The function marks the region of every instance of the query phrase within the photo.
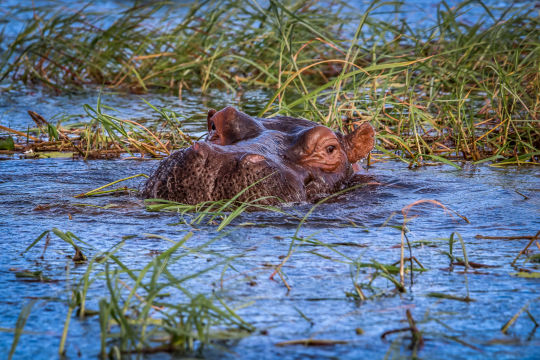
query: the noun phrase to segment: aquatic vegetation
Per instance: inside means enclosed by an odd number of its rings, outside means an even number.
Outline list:
[[[7,290],[1,303],[0,348],[11,358],[34,355],[34,343],[42,356],[121,358],[175,355],[209,357],[259,356],[263,351],[280,358],[325,356],[406,358],[507,356],[534,357],[538,342],[539,234],[534,216],[538,199],[535,169],[513,166],[539,164],[538,16],[526,1],[507,8],[491,8],[478,1],[465,1],[451,8],[441,1],[430,27],[401,18],[400,3],[375,1],[360,15],[343,2],[268,1],[264,4],[226,0],[188,5],[144,3],[120,12],[19,7],[0,12],[0,19],[36,10],[18,36],[0,33],[0,76],[4,84],[23,83],[26,88],[63,95],[99,89],[103,92],[164,93],[181,99],[188,93],[205,98],[258,88],[260,116],[279,114],[302,116],[336,128],[349,128],[368,120],[378,131],[377,149],[367,163],[378,184],[310,203],[280,208],[232,199],[189,205],[154,199],[144,202],[137,198],[137,183],[149,173],[154,161],[197,140],[185,127],[185,114],[149,101],[143,105],[152,111],[151,117],[128,117],[97,96],[97,102],[81,106],[81,116],[70,113],[44,118],[38,111],[28,113],[35,126],[15,129],[9,123],[0,125],[0,153],[15,157],[66,156],[84,160],[119,158],[130,161],[0,161],[0,223],[5,237],[0,266]],[[419,170],[402,170],[389,158]],[[513,167],[504,170],[474,164]],[[466,18],[471,8],[481,15]],[[425,166],[445,163],[453,168]]]
[[[511,319],[502,326],[501,331],[503,333],[507,333],[508,329],[516,322],[520,315],[524,312],[528,315],[528,317],[532,322],[536,329],[539,325],[536,320],[529,311],[530,303],[526,303]],[[535,298],[536,301],[540,300],[540,298]]]
[[[189,6],[154,4],[137,5],[119,12],[53,12],[37,9],[23,30],[13,39],[4,36],[2,46],[7,49],[0,61],[0,79],[40,84],[61,93],[97,86],[134,92],[165,91],[181,96],[187,88],[204,94],[216,88],[232,92],[261,87],[269,92],[269,101],[258,115],[290,114],[299,115],[335,128],[353,127],[358,120],[369,120],[378,130],[378,150],[386,156],[400,159],[412,167],[440,163],[459,167],[455,160],[490,161],[503,165],[538,164],[539,146],[538,124],[540,81],[538,73],[538,18],[526,2],[522,7],[512,5],[505,9],[491,9],[480,2],[464,1],[451,9],[443,2],[438,6],[435,23],[411,24],[405,19],[383,21],[372,14],[389,3],[374,0],[360,18],[356,10],[339,1],[313,2],[293,1],[287,4],[272,0],[264,9],[259,3],[225,0],[197,3]],[[141,124],[130,123],[104,113],[98,103],[97,109],[85,107],[87,114],[101,124],[112,140],[124,150],[160,155],[191,140],[171,127],[168,135],[156,136]],[[472,8],[482,12],[473,24],[464,19]],[[172,112],[162,109],[163,118],[177,125]],[[391,5],[396,15],[400,12],[399,4]]]
[[[10,351],[8,355],[8,359],[11,360],[14,354],[20,337],[33,307],[37,300],[32,300],[25,305],[19,315],[17,321],[15,325],[13,341],[11,345]]]
[[[184,283],[232,260],[225,259],[193,274],[179,276],[170,272],[167,267],[203,249],[208,243],[192,249],[187,249],[180,254],[175,254],[193,234],[189,233],[167,250],[155,257],[146,265],[139,270],[130,269],[114,254],[107,255],[117,266],[114,270],[106,263],[104,277],[108,291],[108,298],[99,299],[99,312],[101,332],[102,355],[106,356],[107,350],[120,353],[149,353],[167,351],[193,352],[197,347],[201,348],[213,340],[246,336],[253,330],[252,326],[245,322],[215,294],[211,295],[192,293]],[[177,296],[171,298],[171,293],[182,293],[185,300],[180,302]],[[109,344],[109,339],[113,339],[113,345]]]
[[[178,214],[180,218],[179,223],[185,224],[191,226],[196,226],[202,224],[219,224],[215,231],[222,230],[245,211],[270,211],[286,215],[295,216],[289,214],[284,210],[276,206],[260,205],[261,197],[248,202],[241,202],[236,200],[241,194],[241,192],[231,199],[205,202],[194,205],[184,204],[161,199],[148,199],[144,201],[147,202],[146,209],[149,211],[163,211],[174,212]]]
[[[73,196],[76,198],[81,198],[93,196],[98,196],[111,193],[118,192],[138,191],[139,190],[131,188],[123,187],[117,188],[110,190],[103,190],[106,188],[113,185],[120,183],[120,182],[129,180],[140,177],[148,178],[148,175],[144,174],[139,174],[131,176],[122,179],[116,180],[110,183],[104,185],[92,190]]]
[[[174,274],[169,267],[203,251],[207,246],[216,241],[219,237],[192,248],[186,246],[186,242],[194,235],[191,231],[178,241],[156,236],[174,244],[166,250],[155,256],[145,265],[139,269],[132,269],[125,265],[119,254],[124,244],[124,239],[108,251],[97,251],[92,247],[94,255],[89,261],[82,253],[79,243],[89,245],[72,233],[53,228],[42,233],[22,253],[27,252],[52,231],[57,237],[71,245],[77,251],[72,261],[85,263],[86,271],[79,277],[71,291],[71,299],[67,302],[68,309],[58,352],[64,355],[69,326],[75,310],[79,319],[83,320],[87,317],[98,316],[101,332],[101,357],[132,353],[179,352],[191,353],[198,351],[215,340],[237,339],[248,335],[254,330],[252,326],[244,321],[216,294],[194,293],[184,284],[210,271],[230,263],[234,259],[226,257],[203,269],[190,274]],[[14,351],[35,300],[24,307],[17,322],[10,358]],[[91,310],[87,308],[89,287],[103,287],[106,295],[98,300],[99,309]]]
[[[186,146],[192,143],[191,137],[183,132],[180,115],[167,109],[158,108],[142,99],[160,118],[147,126],[132,120],[123,119],[114,114],[117,110],[101,103],[101,98],[98,96],[96,108],[86,104],[82,107],[87,115],[89,121],[67,126],[62,125],[62,119],[55,125],[45,119],[40,115],[32,111],[27,111],[36,124],[36,128],[30,129],[25,133],[6,127],[0,128],[7,132],[17,135],[25,141],[17,144],[11,149],[11,153],[23,153],[27,157],[60,157],[64,156],[82,159],[106,159],[117,158],[125,154],[140,154],[139,159],[145,156],[160,158],[170,154],[172,149]],[[42,138],[48,135],[48,139]]]

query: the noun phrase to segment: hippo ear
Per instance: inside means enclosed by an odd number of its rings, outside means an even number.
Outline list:
[[[211,116],[212,118],[213,116],[217,111],[214,109],[209,109],[208,112],[207,116],[207,120],[210,120]]]
[[[349,162],[353,163],[367,156],[374,146],[374,138],[375,132],[372,126],[368,123],[364,123],[359,126],[352,132],[344,136],[345,144],[345,148],[346,152]]]
[[[209,134],[212,130],[215,130],[215,125],[213,128],[212,123],[214,123],[210,121],[212,117],[216,114],[217,111],[214,109],[210,109],[209,111],[208,109],[207,120],[207,126]]]

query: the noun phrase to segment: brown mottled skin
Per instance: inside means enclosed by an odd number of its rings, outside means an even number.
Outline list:
[[[189,148],[177,151],[163,160],[144,186],[142,194],[146,198],[159,198],[190,204],[231,198],[250,185],[264,178],[241,195],[239,201],[259,199],[259,203],[297,202],[310,201],[345,188],[354,173],[352,165],[369,154],[374,145],[374,131],[370,124],[363,124],[349,134],[345,135],[308,120],[282,116],[266,119],[251,117],[231,107],[227,107],[218,112],[212,109],[208,113],[208,134],[205,140],[197,142]]]

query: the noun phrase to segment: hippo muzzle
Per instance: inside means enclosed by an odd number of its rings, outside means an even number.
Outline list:
[[[143,187],[142,194],[144,198],[158,198],[190,204],[234,198],[241,191],[238,201],[255,201],[261,204],[275,204],[281,202],[294,202],[311,201],[316,198],[342,189],[354,172],[351,164],[366,156],[374,145],[374,130],[369,124],[363,124],[352,133],[345,136],[308,120],[283,117],[267,119],[253,118],[231,107],[218,111],[210,110],[208,114],[208,135],[204,141],[197,142],[188,148],[177,151],[162,161]]]

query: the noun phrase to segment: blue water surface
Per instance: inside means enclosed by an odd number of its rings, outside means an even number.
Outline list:
[[[362,172],[381,185],[369,185],[316,208],[298,234],[307,241],[296,249],[282,269],[290,291],[280,279],[269,280],[274,268],[286,255],[300,220],[271,212],[246,212],[219,234],[215,225],[202,224],[195,227],[179,224],[179,215],[167,213],[148,213],[136,195],[79,199],[72,196],[114,180],[142,172],[149,173],[156,164],[152,161],[118,160],[85,162],[61,159],[35,160],[5,160],[0,162],[0,222],[3,250],[0,254],[0,287],[5,291],[0,303],[0,327],[13,328],[21,309],[33,299],[37,299],[16,350],[16,358],[56,358],[71,288],[86,269],[85,265],[73,265],[71,246],[53,236],[45,252],[43,242],[22,256],[22,252],[42,231],[54,228],[73,233],[92,246],[89,256],[110,248],[129,235],[119,255],[126,265],[136,269],[149,262],[153,255],[170,247],[170,242],[150,236],[154,233],[179,242],[189,230],[195,233],[186,246],[196,247],[218,236],[218,240],[185,261],[173,265],[168,269],[179,276],[193,273],[228,257],[235,257],[228,266],[222,265],[190,282],[189,289],[195,293],[216,293],[258,330],[247,338],[210,347],[204,354],[207,358],[343,358],[408,356],[409,333],[391,334],[381,340],[384,332],[406,327],[406,309],[410,310],[426,340],[419,355],[424,358],[536,358],[539,341],[532,321],[523,313],[505,335],[500,328],[526,304],[533,318],[538,319],[539,280],[512,276],[517,270],[509,265],[529,240],[479,239],[476,235],[498,237],[531,236],[540,228],[540,202],[539,171],[534,168],[501,169],[467,165],[461,170],[440,166],[409,170],[399,163],[381,162]],[[354,291],[353,280],[365,284],[373,272],[364,268],[357,274],[351,261],[389,263],[399,261],[401,234],[394,226],[403,223],[402,208],[421,200],[435,200],[450,210],[429,202],[414,206],[407,215],[408,239],[413,243],[412,254],[428,271],[406,278],[406,294],[385,296],[363,302],[352,299],[345,294]],[[75,358],[95,358],[99,353],[99,323],[96,317],[80,320],[74,317],[71,322],[67,344],[67,356]],[[464,240],[469,261],[491,266],[464,272],[461,265],[449,271],[449,236],[457,231]],[[319,347],[275,346],[279,342],[304,338],[344,340],[346,344]],[[20,270],[40,270],[55,282],[32,282],[14,276]],[[90,288],[88,307],[96,309],[98,300],[107,294],[104,282],[99,280]],[[467,295],[467,283],[472,303],[427,297],[432,291],[462,297]],[[9,352],[13,334],[4,331],[0,335],[0,354]],[[302,217],[312,206],[305,203],[285,209]],[[525,263],[525,255],[516,264],[530,271],[538,271],[538,264]],[[385,280],[375,283],[380,291],[391,292],[393,285]],[[454,255],[463,258],[460,242],[454,244]],[[107,209],[78,205],[111,205]],[[150,358],[167,358],[171,355],[157,354]],[[467,218],[470,223],[453,214],[451,210]],[[137,187],[140,181],[135,178],[130,185]]]
[[[289,215],[268,211],[245,212],[222,231],[217,231],[219,222],[188,225],[190,218],[173,213],[150,213],[135,192],[79,199],[74,196],[122,178],[154,170],[158,161],[121,158],[113,160],[22,159],[18,156],[0,155],[0,290],[0,358],[6,358],[12,346],[17,319],[25,306],[34,303],[14,353],[14,359],[56,359],[72,293],[89,263],[73,264],[73,248],[53,234],[45,247],[45,238],[26,253],[22,253],[42,232],[55,228],[78,235],[89,258],[124,242],[117,255],[129,268],[140,269],[172,244],[193,233],[182,252],[216,240],[168,268],[176,277],[188,276],[212,266],[216,267],[184,284],[191,293],[219,297],[256,330],[242,339],[215,342],[201,353],[187,354],[214,359],[307,359],[412,358],[410,331],[392,332],[407,327],[407,310],[425,339],[417,357],[428,359],[537,359],[540,342],[534,321],[540,321],[540,279],[520,277],[515,273],[538,273],[538,239],[512,266],[512,262],[540,229],[540,169],[533,167],[499,167],[462,163],[460,170],[444,165],[408,169],[407,164],[385,160],[375,154],[373,166],[361,170],[366,185],[315,207],[299,230],[300,219],[310,211],[314,204],[297,204],[283,208]],[[0,124],[23,131],[34,124],[25,111],[30,110],[65,124],[88,120],[82,105],[95,106],[98,95],[123,118],[151,122],[159,117],[138,96],[92,90],[70,95],[55,96],[43,89],[2,83],[0,91]],[[208,94],[186,93],[181,100],[171,95],[147,94],[142,97],[153,104],[177,111],[188,134],[203,136],[206,109],[233,105],[255,115],[271,96],[262,90],[233,95],[217,91]],[[405,257],[413,256],[428,271],[405,274],[405,293],[395,293],[393,283],[379,276],[372,285],[381,296],[362,301],[349,295],[355,293],[354,283],[367,285],[375,272],[371,267],[356,268],[355,264],[393,264],[399,261],[402,240],[411,242],[411,252],[406,248]],[[97,358],[100,353],[100,327],[98,317],[79,318],[71,315],[65,357],[75,359]],[[433,1],[405,1],[402,16],[420,21],[432,21],[437,7]],[[89,288],[87,309],[97,310],[99,300],[109,296],[98,265],[94,284]],[[339,340],[345,343],[325,346],[279,345],[287,341],[301,339]],[[32,12],[21,12],[6,28],[5,37],[15,36]],[[454,238],[453,256],[464,259],[483,266],[466,270],[461,264],[449,264],[450,237]],[[95,10],[124,8],[124,1],[98,1],[88,5]],[[15,276],[22,271],[40,271],[51,281],[36,281]],[[169,359],[183,357],[179,354],[157,353],[132,358]],[[293,252],[282,267],[283,278],[270,276],[292,248]],[[73,2],[53,2],[73,12],[82,6]],[[500,329],[523,308],[522,312],[505,334]],[[470,302],[434,297],[434,293],[475,300]],[[136,178],[120,185],[137,189],[143,180]],[[391,15],[392,6],[377,10],[381,20]],[[469,15],[485,13],[479,5],[472,1]],[[9,0],[2,2],[1,10],[23,3]],[[172,301],[185,302],[185,294],[171,293]],[[505,2],[485,0],[485,4],[502,6]],[[24,3],[50,6],[49,0]],[[356,2],[359,12],[367,6],[365,2]],[[403,238],[401,229],[405,225],[407,239]]]

